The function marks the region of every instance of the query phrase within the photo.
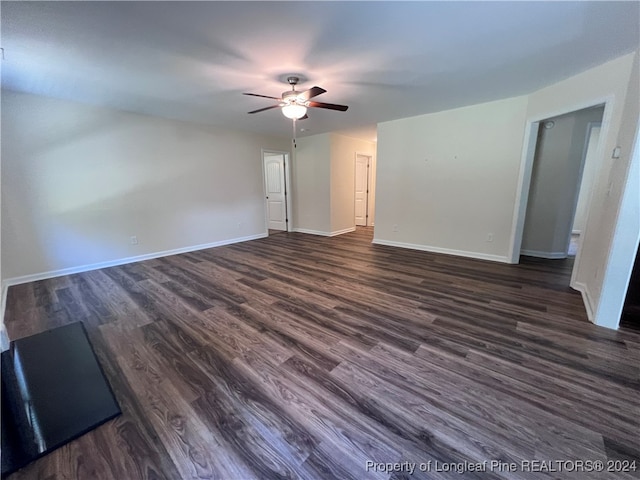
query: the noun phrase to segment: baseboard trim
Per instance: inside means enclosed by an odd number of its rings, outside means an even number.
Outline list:
[[[593,298],[586,284],[580,282],[576,282],[570,286],[581,294],[587,315],[589,321],[595,324],[595,309],[593,303]]]
[[[508,257],[504,256],[474,252],[457,250],[418,244],[415,244],[378,239],[374,239],[371,243],[375,244],[396,247],[425,251],[433,253],[437,253],[458,256],[504,263],[510,263]]]
[[[551,259],[563,259],[568,257],[567,252],[546,252],[522,249],[520,253],[522,255],[540,258]]]
[[[336,231],[331,232],[329,235],[331,237],[340,235],[348,233],[353,232],[357,229],[356,228],[355,226]]]
[[[216,242],[185,247],[146,254],[109,261],[50,271],[5,279],[3,282],[3,295],[6,295],[6,289],[10,286],[62,276],[132,263],[156,258],[191,252],[211,248],[263,238],[267,237],[269,233],[265,232],[260,234],[224,240]],[[4,296],[2,313],[4,318]]]
[[[293,230],[294,232],[321,236],[330,237],[352,232],[356,230],[356,226],[345,229],[331,232],[327,232],[307,229],[295,228]]]
[[[316,230],[298,228],[294,228],[292,232],[301,233],[314,235],[323,236],[330,236],[329,232],[318,231]]]

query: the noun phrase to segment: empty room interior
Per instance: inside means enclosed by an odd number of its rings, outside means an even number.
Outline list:
[[[640,194],[640,2],[339,2],[36,2],[0,2],[1,125],[0,269],[2,285],[2,479],[458,479],[640,479]]]

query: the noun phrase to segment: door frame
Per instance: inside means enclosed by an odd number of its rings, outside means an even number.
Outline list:
[[[586,134],[582,152],[581,162],[579,170],[578,181],[578,186],[573,203],[573,207],[571,217],[571,226],[565,244],[565,252],[568,253],[569,248],[573,233],[573,225],[575,218],[579,198],[582,188],[582,184],[583,176],[586,164],[586,156],[588,151],[589,139],[593,126],[596,125],[600,127],[602,134],[602,119],[598,122],[592,121],[587,124]],[[601,138],[599,138],[595,154],[595,158],[600,158],[600,154],[604,153],[601,148]],[[589,211],[591,200],[592,189],[588,192],[587,207],[587,217]],[[583,242],[582,241],[583,237],[582,232],[576,253],[576,258]],[[572,273],[572,281],[575,274],[575,267]],[[603,112],[603,119],[604,117],[604,110]]]
[[[292,212],[291,167],[291,152],[286,151],[263,148],[262,147],[260,161],[262,176],[263,205],[265,224],[265,232],[268,237],[269,231],[269,218],[266,197],[266,183],[264,161],[266,155],[284,155],[284,167],[283,171],[285,190],[285,198],[286,232],[290,232],[293,231],[292,220]]]
[[[359,152],[356,151],[354,157],[354,188],[353,186],[354,194],[354,225],[355,223],[355,196],[356,184],[357,160],[359,156],[368,158],[367,167],[367,174],[366,199],[365,226],[370,226],[369,216],[370,206],[371,180],[371,173],[373,157],[372,154]]]
[[[549,111],[526,120],[520,169],[512,225],[510,248],[508,256],[510,264],[518,264],[520,255],[526,212],[531,182],[531,179],[539,129],[542,122],[546,119],[597,106],[604,105],[601,129],[601,138],[606,139],[611,121],[613,97],[608,96],[557,111]],[[580,247],[576,256],[572,273],[571,286],[573,286],[580,259]],[[601,160],[604,155],[605,142],[601,141],[598,146],[596,157]],[[587,201],[587,213],[591,208],[591,203],[593,195],[593,189]]]
[[[366,222],[365,227],[374,226],[375,219],[372,220],[370,213],[371,212],[372,198],[375,186],[374,183],[375,180],[374,175],[375,163],[374,154],[366,152],[356,151],[354,155],[354,162],[353,166],[354,178],[354,185],[353,189],[354,193],[354,226],[355,224],[355,180],[356,164],[358,156],[368,157],[367,182],[367,190],[366,199],[367,203]]]
[[[600,128],[600,136],[602,131],[602,121],[597,122],[595,121],[590,121],[587,125],[586,133],[582,156],[580,172],[580,186],[577,193],[576,204],[576,208],[573,213],[574,223],[575,221],[575,216],[577,212],[577,203],[580,197],[581,193],[587,154],[589,153],[590,137],[594,128]],[[576,231],[572,229],[571,233],[569,236],[568,242],[570,242],[572,236]],[[599,150],[597,147],[595,152],[596,156],[599,152]],[[600,145],[600,137],[598,143],[598,148]],[[578,230],[578,234],[582,234],[582,232]]]

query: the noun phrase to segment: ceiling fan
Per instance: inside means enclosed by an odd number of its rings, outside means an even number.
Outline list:
[[[281,98],[250,93],[243,93],[246,95],[279,100],[278,104],[248,112],[250,114],[258,113],[264,111],[276,108],[281,108],[285,117],[295,120],[304,119],[308,118],[306,114],[308,107],[315,108],[322,108],[341,111],[346,111],[349,106],[312,101],[311,99],[326,92],[322,87],[315,86],[310,89],[303,92],[296,91],[295,88],[301,79],[296,76],[289,76],[286,81],[291,85],[292,90],[283,92]]]

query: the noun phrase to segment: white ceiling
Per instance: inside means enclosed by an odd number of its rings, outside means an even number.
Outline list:
[[[276,109],[249,116],[246,112],[270,105],[270,100],[241,95],[244,91],[276,96],[289,88],[282,80],[287,74],[298,73],[307,79],[302,88],[318,85],[329,91],[316,100],[350,105],[346,113],[311,108],[308,119],[299,123],[304,135],[343,130],[354,136],[372,137],[371,125],[384,121],[529,93],[639,47],[640,2],[257,2],[1,2],[1,44],[6,59],[2,62],[2,88],[122,109],[135,112],[269,134],[291,136],[291,123]]]

